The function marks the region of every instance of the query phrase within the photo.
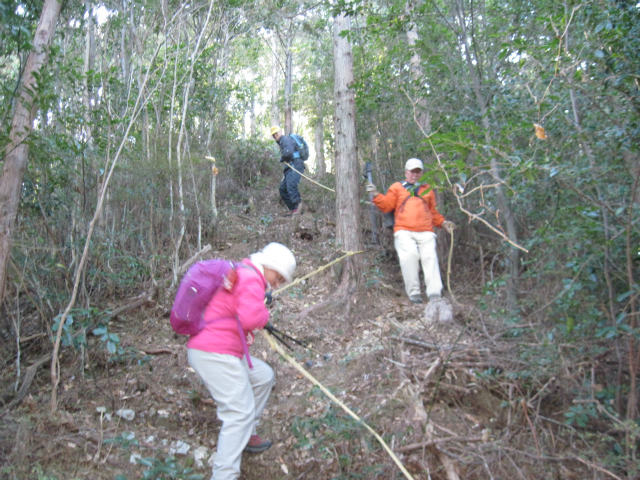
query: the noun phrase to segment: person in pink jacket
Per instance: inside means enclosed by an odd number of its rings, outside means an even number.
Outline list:
[[[236,480],[240,475],[241,458],[243,451],[258,453],[268,449],[272,443],[258,436],[256,428],[275,381],[274,371],[266,362],[254,357],[249,357],[247,345],[252,343],[253,331],[265,327],[269,319],[269,312],[264,301],[266,292],[292,280],[296,265],[295,256],[286,246],[274,242],[267,245],[260,251],[243,260],[236,269],[237,277],[231,291],[221,288],[216,292],[206,307],[204,314],[205,326],[199,333],[191,337],[187,343],[189,363],[199,376],[211,394],[217,405],[217,415],[222,424],[219,435],[211,480]]]

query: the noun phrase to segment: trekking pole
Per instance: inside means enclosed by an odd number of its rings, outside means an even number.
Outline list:
[[[308,348],[306,344],[292,337],[278,329],[270,324],[265,325],[265,329],[271,333],[276,337],[285,338],[288,340],[292,341],[297,344],[306,348]]]
[[[269,324],[268,324],[263,328],[266,330],[277,340],[291,351],[293,351],[293,348],[280,336],[281,332],[275,329],[275,327],[274,327]]]
[[[370,210],[370,218],[372,229],[372,241],[374,245],[378,245],[377,222],[377,218],[376,213],[377,207],[373,203],[373,193],[369,193],[369,199],[371,203]],[[370,184],[373,184],[372,173],[372,167],[371,162],[366,162],[365,167],[365,174],[367,179]]]
[[[285,339],[290,341],[318,355],[325,356],[325,355],[308,345],[307,343],[297,339],[280,330],[268,323],[264,328],[268,331],[277,339],[291,350],[294,350],[283,340]]]

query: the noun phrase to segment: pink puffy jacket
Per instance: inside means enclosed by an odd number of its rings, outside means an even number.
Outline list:
[[[269,313],[264,302],[267,283],[262,272],[261,268],[253,265],[248,259],[244,259],[241,263],[247,266],[237,266],[237,280],[231,292],[221,288],[216,292],[206,307],[204,314],[205,326],[198,334],[191,336],[187,343],[187,347],[208,352],[226,354],[242,358],[246,344],[246,335],[256,329],[264,328],[269,319]],[[240,328],[245,338],[240,338]]]

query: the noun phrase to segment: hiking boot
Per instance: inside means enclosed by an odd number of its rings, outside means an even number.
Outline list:
[[[256,435],[252,435],[250,438],[248,443],[244,450],[245,451],[251,453],[260,453],[266,450],[272,446],[272,442],[268,440],[263,440],[260,436]]]
[[[409,298],[411,302],[415,304],[419,304],[423,303],[423,301],[421,295],[417,294],[415,295],[411,295]]]

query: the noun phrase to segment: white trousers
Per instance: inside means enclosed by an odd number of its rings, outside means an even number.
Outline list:
[[[188,361],[192,368],[197,372],[217,404],[217,417],[222,423],[218,438],[216,455],[214,461],[212,480],[234,480],[239,477],[242,453],[252,434],[256,434],[256,427],[267,402],[275,380],[274,372],[268,364],[255,357],[251,358],[253,369],[249,368],[245,358],[241,359],[231,355],[206,352],[194,349],[188,349]]]
[[[422,232],[416,232],[401,230],[394,233],[394,245],[398,255],[406,292],[408,296],[420,295],[419,263],[422,265],[423,275],[425,279],[427,296],[440,295],[443,287],[441,279],[436,249],[436,234],[430,231]]]

